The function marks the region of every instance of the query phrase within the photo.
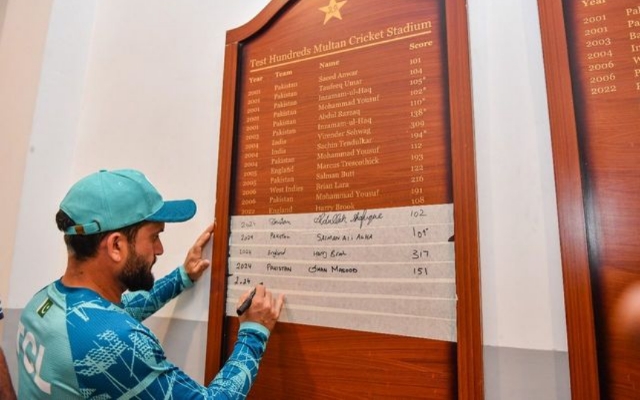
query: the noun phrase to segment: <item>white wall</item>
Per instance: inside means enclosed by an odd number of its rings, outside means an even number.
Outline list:
[[[22,160],[3,160],[3,171],[11,171],[10,180],[22,186],[20,203],[7,203],[8,214],[18,215],[15,224],[0,224],[0,238],[10,246],[10,293],[0,291],[5,308],[22,309],[31,294],[64,272],[64,248],[52,218],[69,184],[84,175],[102,168],[134,167],[143,170],[167,198],[191,197],[198,203],[199,211],[194,221],[168,226],[164,237],[165,251],[155,271],[160,276],[181,262],[188,245],[213,218],[225,31],[247,22],[269,2],[265,0],[136,0],[54,0],[50,19],[29,24],[29,31],[48,30],[45,50],[30,49],[43,57],[41,75],[25,77],[24,88],[37,87],[30,104],[33,116],[4,112],[0,121],[4,155],[5,125],[21,124],[15,135],[22,155]],[[548,119],[536,0],[469,0],[469,11],[479,199],[484,345],[525,349],[566,351],[566,333]],[[206,322],[209,288],[207,275],[196,288],[163,311],[164,316]],[[18,44],[18,37],[8,38],[8,23],[0,34],[0,82],[11,81],[10,61],[4,56],[5,40]],[[205,343],[191,343],[192,350],[204,352]],[[8,0],[7,16],[13,5],[32,0]],[[39,68],[38,60],[26,60],[27,67]],[[203,370],[202,359],[191,370]],[[0,101],[10,101],[2,88]]]
[[[243,7],[244,15],[236,11],[233,15],[218,3],[201,0],[174,2],[141,1],[133,3],[122,0],[56,0],[54,4],[33,125],[16,237],[11,280],[11,287],[21,287],[21,291],[12,291],[7,307],[22,308],[34,292],[63,273],[66,263],[64,248],[52,218],[69,186],[80,177],[97,170],[131,167],[143,170],[166,198],[193,198],[200,208],[197,217],[188,223],[169,225],[163,235],[166,253],[155,268],[156,275],[162,275],[181,263],[188,248],[197,235],[213,218],[217,161],[217,147],[225,31],[245,22],[262,8],[262,4]],[[208,303],[208,276],[182,300],[181,318],[205,320]],[[172,305],[162,310],[161,315],[172,314]],[[33,251],[34,243],[38,243],[39,251]]]
[[[52,0],[33,0],[13,1],[1,0],[0,5],[0,172],[0,185],[1,189],[0,202],[0,275],[0,297],[3,301],[3,307],[7,307],[9,280],[14,249],[13,245],[18,224],[17,213],[19,209],[29,138],[32,127],[34,108],[39,89],[39,79]],[[0,324],[0,335],[4,326]]]
[[[484,341],[485,345],[546,350],[567,350],[557,213],[542,53],[536,0],[469,0],[469,12],[478,184]]]

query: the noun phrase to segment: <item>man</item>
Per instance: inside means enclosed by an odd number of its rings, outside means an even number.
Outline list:
[[[120,398],[165,399],[215,398],[244,399],[253,382],[270,333],[279,317],[284,299],[281,294],[276,300],[262,285],[257,287],[251,306],[240,318],[240,329],[233,353],[215,379],[206,387],[199,384],[167,360],[158,339],[140,322],[193,284],[210,265],[210,261],[202,258],[202,252],[212,233],[213,226],[208,226],[188,252],[183,265],[155,283],[150,269],[164,249],[159,236],[167,222],[181,222],[192,218],[197,208],[192,200],[165,201],[142,173],[134,170],[99,171],[82,179],[73,186],[62,201],[56,220],[59,229],[63,232],[68,251],[67,267],[63,276],[36,294],[22,312],[18,333],[19,399],[66,398],[111,399]],[[248,297],[244,294],[238,304]]]
[[[13,387],[6,360],[2,347],[0,347],[0,400],[15,400],[16,398],[15,392]],[[4,316],[1,301],[0,302],[0,320],[4,318]]]

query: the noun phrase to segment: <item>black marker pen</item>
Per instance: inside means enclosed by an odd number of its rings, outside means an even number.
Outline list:
[[[250,293],[248,297],[237,309],[237,315],[240,316],[251,306],[252,300],[256,293],[256,291],[257,287],[254,287],[254,288]]]

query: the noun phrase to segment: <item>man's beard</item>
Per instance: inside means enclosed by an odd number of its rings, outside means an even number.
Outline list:
[[[132,247],[124,267],[119,276],[120,281],[129,291],[150,290],[153,286],[155,279],[151,271],[151,267],[155,262],[155,256],[153,262],[150,263],[146,262],[144,258],[135,252],[135,251]]]

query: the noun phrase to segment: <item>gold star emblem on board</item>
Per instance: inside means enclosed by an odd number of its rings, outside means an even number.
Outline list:
[[[330,0],[329,5],[318,9],[325,12],[325,16],[324,23],[325,24],[334,17],[338,19],[342,20],[342,17],[340,13],[340,10],[347,1],[347,0],[342,1]]]

